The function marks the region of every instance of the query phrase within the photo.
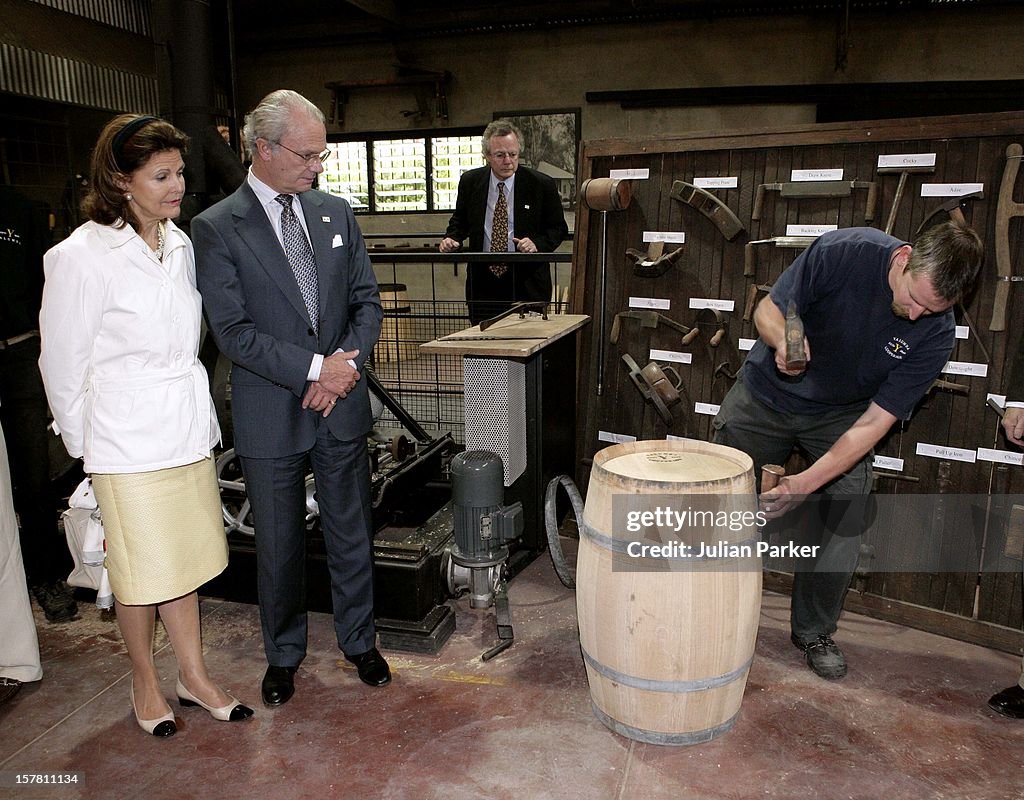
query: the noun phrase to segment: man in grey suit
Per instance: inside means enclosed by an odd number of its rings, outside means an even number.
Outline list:
[[[509,120],[500,119],[488,124],[482,136],[482,151],[489,165],[465,172],[460,179],[455,209],[439,248],[441,253],[450,253],[460,248],[463,240],[468,237],[470,252],[515,252],[535,254],[554,251],[569,234],[557,187],[553,179],[543,173],[519,165],[523,136]],[[475,324],[498,314],[520,301],[550,301],[552,289],[549,263],[510,264],[493,263],[473,263],[468,266],[466,294],[470,320]],[[501,242],[493,238],[495,211],[504,207],[504,221],[497,226],[503,231]]]
[[[232,362],[232,405],[234,438],[254,516],[261,623],[268,666],[262,685],[264,703],[278,706],[294,695],[294,673],[306,654],[307,620],[305,605],[305,475],[312,464],[331,581],[337,643],[365,683],[376,686],[390,682],[390,669],[376,648],[373,612],[371,502],[366,436],[372,425],[367,388],[359,374],[379,335],[382,315],[377,285],[359,228],[347,201],[311,189],[327,151],[323,113],[305,98],[289,89],[272,92],[246,118],[243,134],[253,162],[247,179],[237,191],[194,219],[191,228],[196,252],[198,281],[207,322],[219,348]]]

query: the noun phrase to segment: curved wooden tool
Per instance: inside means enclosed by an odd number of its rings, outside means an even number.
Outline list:
[[[627,249],[625,253],[634,263],[633,271],[637,277],[654,278],[664,275],[682,256],[683,248],[680,247],[669,253],[664,253],[664,242],[651,242],[647,252],[632,248]]]
[[[1021,144],[1013,143],[1006,148],[1006,160],[998,201],[995,226],[996,246],[996,260],[998,276],[989,331],[1004,331],[1006,327],[1006,316],[1010,283],[1023,279],[1013,275],[1010,253],[1009,230],[1010,222],[1013,217],[1024,216],[1024,204],[1014,201],[1013,195],[1023,151]]]
[[[744,321],[748,322],[752,321],[752,317],[757,303],[757,296],[762,293],[769,294],[773,286],[770,284],[751,284],[748,289],[743,317]]]
[[[634,319],[639,321],[641,328],[657,329],[659,322],[683,334],[683,344],[687,343],[686,337],[692,333],[695,338],[696,335],[692,329],[656,311],[650,310],[631,310],[617,313],[614,318],[611,333],[609,340],[612,344],[617,344],[620,337],[622,319]]]
[[[914,235],[915,239],[934,224],[937,217],[947,214],[950,220],[962,226],[969,225],[963,212],[967,207],[969,201],[984,198],[984,193],[980,191],[949,198],[926,217],[917,228]]]
[[[731,209],[719,198],[710,192],[687,182],[679,180],[674,182],[670,191],[670,197],[693,207],[711,221],[720,231],[727,241],[731,241],[744,230],[743,225]]]

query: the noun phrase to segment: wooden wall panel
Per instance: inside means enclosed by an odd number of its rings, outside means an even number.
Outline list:
[[[875,452],[904,459],[904,481],[882,476],[876,483],[876,494],[911,498],[947,492],[993,496],[993,510],[947,513],[921,542],[898,536],[908,526],[897,503],[876,520],[865,543],[914,553],[925,547],[968,552],[961,572],[911,573],[872,571],[871,553],[866,553],[854,583],[857,608],[891,617],[906,608],[904,619],[930,629],[945,626],[951,634],[1015,650],[1021,648],[1021,561],[1004,555],[1008,512],[994,498],[1024,493],[1024,470],[1017,466],[1001,469],[991,462],[941,461],[915,454],[919,442],[973,450],[981,446],[1012,451],[999,432],[997,415],[986,405],[986,394],[1005,392],[1006,371],[1020,340],[1024,285],[1011,284],[1007,332],[989,332],[996,281],[994,228],[1007,144],[1024,141],[1024,112],[809,126],[751,134],[688,135],[664,139],[618,139],[584,142],[581,154],[581,179],[607,176],[612,169],[649,169],[649,179],[632,182],[633,198],[628,209],[601,214],[578,205],[571,310],[595,317],[579,344],[578,484],[586,487],[592,456],[606,445],[602,433],[654,440],[670,434],[709,440],[712,416],[694,413],[694,402],[720,404],[744,355],[738,340],[757,337],[752,323],[742,318],[749,286],[773,282],[799,251],[762,245],[755,248],[755,276],[744,276],[744,249],[748,241],[784,235],[789,224],[885,227],[894,202],[900,175],[876,173],[878,155],[936,152],[935,173],[909,174],[894,222],[893,235],[911,242],[919,226],[949,198],[921,197],[922,183],[984,183],[984,198],[965,203],[964,215],[986,242],[986,259],[978,285],[957,313],[958,325],[974,324],[968,339],[958,339],[951,360],[988,364],[987,377],[942,376],[968,387],[967,395],[938,389],[928,394],[909,421],[893,427]],[[684,347],[679,332],[663,325],[643,329],[636,320],[623,320],[617,345],[608,340],[615,314],[628,309],[631,297],[668,299],[672,308],[661,313],[686,326],[695,326],[699,312],[689,308],[690,298],[732,299],[736,310],[723,314],[727,333],[718,348],[707,345],[713,326]],[[627,352],[643,368],[652,349],[688,352],[693,363],[677,365],[683,398],[667,425],[631,382],[621,356]],[[878,192],[872,220],[865,221],[867,190],[859,187],[843,198],[785,199],[776,191],[766,191],[760,220],[751,220],[759,184],[790,181],[792,169],[841,169],[844,181],[874,181]],[[745,231],[730,242],[697,210],[669,197],[673,182],[708,176],[736,176],[739,187],[713,191],[743,223]],[[635,275],[626,248],[646,250],[645,231],[681,231],[687,235],[682,257],[665,275],[652,279]],[[598,325],[602,223],[607,227],[605,326]],[[1017,269],[1024,275],[1024,222],[1011,224],[1011,251]],[[604,340],[604,381],[601,397],[596,392],[597,357],[602,336]],[[1024,200],[1024,179],[1021,175],[1016,200]],[[994,571],[979,571],[983,559]]]

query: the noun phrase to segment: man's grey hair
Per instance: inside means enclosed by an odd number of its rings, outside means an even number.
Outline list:
[[[305,113],[324,124],[324,115],[316,105],[295,91],[282,89],[270,93],[249,113],[245,117],[242,134],[245,147],[251,159],[254,149],[256,140],[262,138],[276,145],[287,132],[291,114],[297,111]]]
[[[501,137],[511,135],[515,135],[521,152],[523,145],[523,136],[517,127],[510,121],[506,119],[499,119],[491,122],[485,129],[482,136],[482,152],[485,157],[490,154],[490,139],[496,136]]]

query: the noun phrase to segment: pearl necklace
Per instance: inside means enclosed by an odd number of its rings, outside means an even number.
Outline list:
[[[158,260],[162,262],[164,254],[166,237],[165,226],[165,222],[159,222],[157,228],[157,235],[158,241],[157,246],[154,252]]]

